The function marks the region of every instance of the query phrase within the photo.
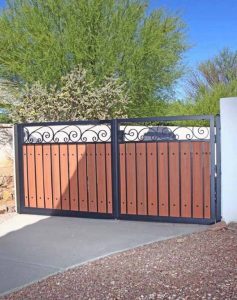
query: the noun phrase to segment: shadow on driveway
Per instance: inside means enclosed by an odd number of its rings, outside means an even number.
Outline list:
[[[148,243],[195,232],[205,230],[208,226],[200,225],[174,224],[109,220],[60,217],[46,217],[31,215],[15,215],[14,217],[6,221],[0,225],[0,294],[1,294],[38,280],[53,273],[61,271],[73,266],[116,252],[131,248]]]

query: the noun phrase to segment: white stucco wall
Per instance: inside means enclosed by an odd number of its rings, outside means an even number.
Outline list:
[[[233,221],[237,221],[237,96],[232,98],[222,98],[220,101],[221,128],[221,149],[222,171],[222,219],[228,223]]]

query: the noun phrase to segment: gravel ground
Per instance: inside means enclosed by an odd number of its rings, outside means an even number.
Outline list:
[[[0,299],[95,299],[196,299],[237,299],[237,224],[227,227],[220,225],[212,227],[207,231],[151,244],[110,256],[84,265],[50,277],[16,292],[1,298]]]

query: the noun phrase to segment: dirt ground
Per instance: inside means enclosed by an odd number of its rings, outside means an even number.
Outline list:
[[[222,299],[237,299],[237,224],[233,224],[228,227],[221,225],[212,226],[207,231],[151,244],[104,258],[47,278],[0,299],[130,299]]]

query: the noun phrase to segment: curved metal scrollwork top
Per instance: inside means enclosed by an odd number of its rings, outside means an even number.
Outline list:
[[[162,141],[183,140],[206,140],[210,139],[210,127],[186,127],[178,126],[180,127],[174,126],[136,126],[126,125],[123,130],[123,141],[127,142],[132,141],[157,141],[164,140]]]
[[[24,131],[24,143],[71,143],[104,142],[109,142],[111,139],[111,129],[109,125],[104,124],[102,125],[92,125],[94,126],[86,125],[72,125],[62,126],[56,125],[52,126],[30,127],[25,126]]]

